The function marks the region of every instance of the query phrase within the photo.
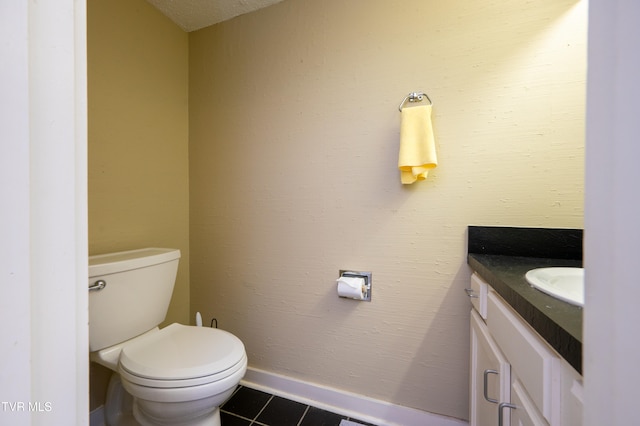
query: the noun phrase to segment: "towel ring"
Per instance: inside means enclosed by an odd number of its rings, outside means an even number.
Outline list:
[[[402,111],[402,109],[404,105],[407,101],[412,102],[418,102],[422,101],[425,96],[428,101],[429,101],[429,105],[433,105],[433,103],[426,93],[420,92],[412,92],[406,96],[398,107],[399,111]]]

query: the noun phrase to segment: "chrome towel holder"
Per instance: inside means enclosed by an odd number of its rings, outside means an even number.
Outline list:
[[[412,102],[419,102],[423,100],[423,98],[425,98],[429,101],[429,105],[433,105],[433,103],[426,93],[422,92],[412,92],[406,96],[398,107],[399,111],[402,111],[402,109],[404,105],[407,101]]]

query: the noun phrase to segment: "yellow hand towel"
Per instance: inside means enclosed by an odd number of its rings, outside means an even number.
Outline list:
[[[400,145],[398,166],[401,173],[401,180],[402,184],[410,184],[418,180],[425,180],[429,170],[437,167],[437,159],[431,119],[432,105],[419,106],[403,108],[401,114]]]

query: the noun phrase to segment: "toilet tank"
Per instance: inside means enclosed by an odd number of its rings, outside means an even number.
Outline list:
[[[89,290],[89,339],[90,353],[125,341],[148,331],[159,325],[165,318],[174,287],[180,255],[180,251],[176,249],[152,248],[134,250],[93,256],[89,256],[89,287],[101,280],[107,284],[102,290]]]

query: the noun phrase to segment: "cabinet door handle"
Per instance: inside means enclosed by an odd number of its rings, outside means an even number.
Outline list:
[[[504,408],[515,409],[517,408],[516,405],[504,402],[505,403],[500,403],[498,407],[498,426],[503,426],[503,410]]]
[[[483,392],[485,400],[491,403],[496,403],[496,405],[499,401],[495,399],[491,398],[488,397],[488,382],[487,378],[489,374],[494,374],[499,375],[498,371],[489,369],[485,370],[484,369],[483,378],[484,376],[483,387]]]
[[[473,291],[475,291],[471,288],[465,288],[465,291],[468,297],[471,298],[478,298],[479,296],[474,294]]]
[[[105,288],[107,284],[106,281],[102,280],[99,280],[94,283],[94,284],[89,286],[88,289],[88,291],[97,291],[101,290]]]

